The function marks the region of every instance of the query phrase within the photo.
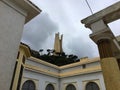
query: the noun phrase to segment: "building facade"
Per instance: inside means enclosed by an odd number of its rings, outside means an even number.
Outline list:
[[[99,49],[100,53],[100,58],[92,58],[94,59],[84,58],[79,61],[81,62],[78,62],[62,66],[57,66],[31,56],[31,52],[30,48],[26,45],[22,43],[20,45],[18,56],[17,55],[17,53],[22,32],[23,30],[24,24],[28,22],[42,11],[39,9],[32,3],[28,0],[1,0],[0,3],[0,57],[0,62],[1,60],[0,67],[0,84],[1,90],[17,90],[22,89],[20,90],[119,90],[120,86],[120,52],[120,48],[119,44],[107,24],[120,18],[120,13],[119,15],[120,9],[120,2],[117,3],[91,16],[81,21],[88,27],[91,28],[93,33],[90,36],[96,44],[98,44]],[[62,48],[62,37],[61,38],[59,42],[59,49]],[[106,89],[104,88],[106,84]],[[17,61],[16,60],[16,55],[17,57]],[[104,75],[104,79],[103,81],[103,77]],[[61,50],[58,51],[62,51],[62,49]],[[101,68],[102,65],[102,70]]]
[[[19,57],[23,57],[23,58],[19,58],[18,61],[21,61],[24,67],[22,78],[21,86],[21,90],[102,90],[106,90],[104,84],[104,82],[101,68],[100,63],[100,58],[93,58],[91,59],[87,58],[83,58],[78,62],[66,65],[61,66],[57,66],[39,59],[31,56],[29,53],[30,53],[29,48],[27,45],[21,44],[20,46],[19,55],[23,55]],[[24,63],[24,57],[26,57],[25,61]],[[31,86],[31,88],[29,87],[27,86]]]

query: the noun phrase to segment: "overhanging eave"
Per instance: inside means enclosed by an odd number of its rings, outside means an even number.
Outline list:
[[[12,2],[16,4],[21,8],[27,12],[27,16],[26,17],[25,23],[29,22],[29,21],[39,14],[40,14],[41,10],[34,4],[29,0],[9,0]]]

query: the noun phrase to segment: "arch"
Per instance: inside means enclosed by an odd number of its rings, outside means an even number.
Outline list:
[[[24,82],[22,86],[22,90],[36,90],[36,87],[34,81],[30,80],[28,80]]]
[[[98,85],[94,82],[90,82],[86,84],[86,89],[84,90],[100,90]]]
[[[76,90],[76,88],[73,84],[69,84],[66,86],[66,90]]]
[[[47,85],[45,90],[55,90],[53,85],[51,84],[49,84]]]

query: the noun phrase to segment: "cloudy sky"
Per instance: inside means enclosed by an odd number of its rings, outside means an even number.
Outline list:
[[[30,0],[35,4],[42,10],[41,14],[36,17],[28,23],[25,25],[22,38],[21,41],[29,45],[31,49],[33,49],[39,51],[39,49],[43,49],[45,50],[49,48],[49,49],[53,49],[54,43],[54,39],[55,33],[59,32],[64,35],[63,38],[63,50],[68,54],[73,54],[77,55],[81,58],[82,57],[86,57],[86,56],[90,57],[90,58],[99,56],[97,47],[95,43],[89,38],[89,34],[92,32],[89,29],[84,27],[84,26],[80,21],[90,15],[91,15],[91,13],[85,1],[86,0]],[[118,0],[88,0],[89,3],[92,9],[93,13],[97,12],[103,9],[108,6],[112,5],[114,3],[120,1]],[[116,36],[119,35],[120,35],[119,24],[120,24],[120,20],[114,22],[109,24],[110,27],[113,32]]]

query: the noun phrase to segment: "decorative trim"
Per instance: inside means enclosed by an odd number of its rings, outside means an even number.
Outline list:
[[[21,43],[19,48],[24,50],[27,57],[30,57],[31,56],[30,49],[28,48],[29,47],[22,44]]]
[[[66,77],[68,77],[78,75],[87,74],[96,72],[100,72],[101,70],[101,66],[97,66],[93,67],[84,69],[78,69],[71,72],[69,72],[61,73],[60,76],[61,78]]]
[[[49,63],[37,58],[31,56],[31,57],[27,59],[38,63],[52,67],[56,69],[62,70],[65,69],[75,67],[80,65],[87,64],[100,61],[100,58],[99,57],[88,59],[89,58],[85,59],[81,59],[80,62],[78,62],[66,65],[62,66],[57,66],[53,64]]]
[[[40,68],[36,66],[25,64],[24,66],[26,70],[28,70],[39,73],[51,76],[59,78],[69,77],[72,76],[85,74],[97,72],[100,72],[101,70],[101,66],[97,66],[89,68],[83,69],[73,70],[75,71],[70,72],[66,72],[62,73],[52,72],[45,69]]]
[[[51,76],[55,77],[59,77],[59,73],[56,73],[45,70],[47,69],[42,69],[36,66],[32,66],[32,65],[25,64],[24,66],[26,70],[29,70],[35,72],[40,73]]]
[[[90,58],[92,59],[84,58],[86,59],[80,59],[80,62],[78,62],[66,65],[59,67],[61,70],[64,69],[65,69],[78,66],[80,65],[87,64],[100,61],[100,58],[98,57],[94,58]]]
[[[32,61],[45,65],[49,66],[56,69],[59,69],[59,66],[49,63],[37,58],[30,56],[32,57],[28,58],[28,60]]]
[[[27,15],[27,13],[23,10],[21,9],[12,2],[9,0],[1,0],[2,2],[8,6],[16,11],[22,15],[26,17]]]

